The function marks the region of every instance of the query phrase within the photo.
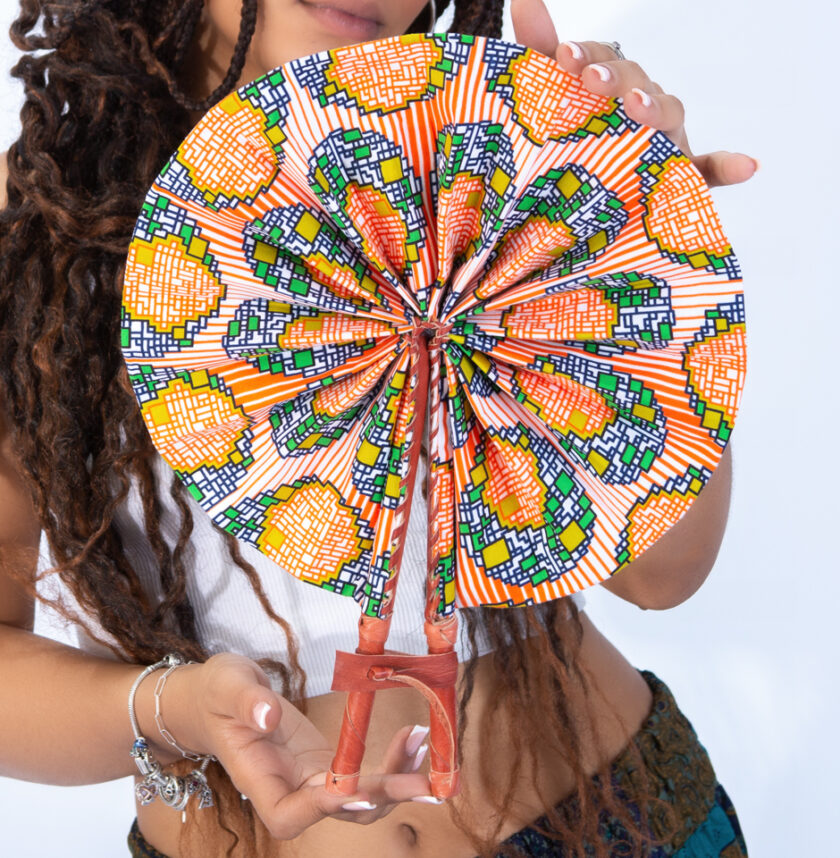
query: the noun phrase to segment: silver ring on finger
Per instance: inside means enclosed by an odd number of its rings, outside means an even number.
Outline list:
[[[615,53],[618,60],[627,60],[623,52],[622,52],[620,44],[616,41],[612,41],[610,42],[603,42],[601,43],[612,49]]]

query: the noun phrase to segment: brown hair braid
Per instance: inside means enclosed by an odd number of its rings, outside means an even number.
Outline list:
[[[227,93],[239,79],[256,22],[257,0],[243,0],[239,38],[223,83],[201,103],[180,90],[177,78],[197,26],[204,0],[21,0],[21,10],[11,29],[12,40],[25,53],[11,73],[25,85],[21,135],[9,150],[8,205],[0,214],[0,403],[9,418],[14,448],[60,576],[85,613],[96,618],[116,655],[135,663],[151,663],[174,649],[197,661],[209,655],[198,640],[194,614],[186,594],[187,552],[193,524],[183,485],[176,480],[169,491],[181,515],[174,547],[163,536],[160,486],[153,466],[156,456],[126,376],[119,344],[122,272],[135,220],[148,187],[191,126],[190,111],[205,109]],[[477,667],[476,633],[480,624],[490,636],[498,684],[496,701],[482,727],[482,743],[490,759],[493,738],[503,734],[516,750],[517,768],[503,783],[484,772],[495,808],[504,811],[519,771],[552,742],[571,764],[582,801],[580,819],[563,820],[543,801],[559,839],[579,846],[587,838],[599,858],[607,853],[598,836],[596,805],[612,809],[635,832],[638,826],[609,790],[597,796],[582,767],[578,735],[567,702],[570,689],[584,682],[575,658],[583,631],[574,606],[556,603],[515,611],[464,611],[472,648],[460,699],[463,727]],[[263,855],[270,846],[267,833],[222,771],[213,772],[220,808],[215,826],[204,812],[201,825],[184,825],[184,854],[202,854],[201,838],[230,836],[229,855]],[[270,606],[255,569],[243,559],[236,538],[224,533],[232,566],[247,577],[265,611],[286,635],[289,663],[262,662],[279,675],[283,695],[305,708],[305,678],[292,629]],[[162,597],[158,605],[145,590],[115,524],[115,515],[135,483],[144,508],[142,527],[155,556]],[[455,0],[453,31],[500,36],[503,0]],[[483,856],[493,854],[492,838],[480,837],[464,803],[453,802],[451,811]],[[9,564],[12,574],[36,596],[29,569]],[[632,855],[643,855],[644,837],[634,842]],[[55,605],[68,618],[85,623],[62,605]],[[421,14],[416,25],[425,30],[429,19]]]

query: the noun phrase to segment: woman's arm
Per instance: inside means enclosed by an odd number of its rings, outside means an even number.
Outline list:
[[[127,694],[142,667],[91,655],[32,633],[34,603],[17,579],[34,579],[40,530],[38,519],[16,461],[2,402],[0,406],[0,580],[0,775],[49,784],[70,785],[100,782],[137,773],[129,751],[134,739],[127,712]],[[383,815],[397,802],[431,794],[427,776],[414,771],[416,746],[408,753],[409,724],[393,736],[379,771],[361,778],[357,795],[337,796],[326,793],[325,776],[335,751],[320,732],[290,703],[272,691],[267,677],[254,661],[232,654],[219,654],[202,664],[181,667],[170,676],[165,692],[166,726],[183,746],[218,757],[239,790],[247,794],[270,831],[279,839],[290,839],[326,816],[368,824]],[[153,715],[156,673],[140,685],[135,702],[140,729],[163,766],[180,756],[160,739]]]
[[[139,670],[133,666],[88,655],[33,633],[34,603],[16,577],[35,578],[40,526],[28,492],[18,470],[8,428],[0,409],[0,549],[0,689],[0,775],[54,784],[79,784],[103,781],[131,774],[135,766],[128,753],[133,739],[127,715],[127,693]],[[142,684],[138,704],[142,729],[152,730],[154,724],[149,724],[151,683]],[[168,752],[161,747],[160,754],[165,758]]]
[[[731,454],[728,446],[715,472],[683,518],[643,555],[602,584],[610,592],[645,609],[661,610],[675,607],[690,597],[702,586],[714,563],[724,534],[729,509],[731,482]]]
[[[0,775],[43,783],[66,785],[95,783],[137,773],[129,752],[134,739],[127,712],[127,694],[141,667],[96,657],[32,633],[33,602],[13,579],[8,563],[27,558],[29,565],[16,571],[34,574],[39,528],[28,495],[9,455],[10,446],[0,418],[0,508],[9,513],[0,518],[0,557],[15,557],[0,568]],[[413,771],[414,754],[407,751],[410,724],[395,733],[379,771],[362,778],[356,796],[328,795],[323,783],[335,750],[307,718],[271,690],[267,677],[256,664],[241,656],[220,654],[199,665],[185,666],[172,673],[165,690],[166,725],[184,747],[217,756],[240,791],[246,793],[271,832],[280,839],[290,839],[326,816],[367,823],[384,814],[396,802],[431,794],[427,776]],[[150,741],[155,756],[164,766],[180,756],[160,739],[153,717],[156,673],[141,683],[135,700],[141,733]]]

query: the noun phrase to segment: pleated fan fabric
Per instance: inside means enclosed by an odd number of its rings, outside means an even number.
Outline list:
[[[733,430],[746,370],[744,309],[738,264],[698,170],[665,136],[628,119],[619,101],[593,95],[549,58],[521,46],[463,35],[416,35],[348,47],[296,60],[241,88],[208,112],[170,160],[147,195],[130,248],[124,286],[122,343],[131,381],[155,445],[215,523],[261,551],[284,573],[354,600],[372,618],[388,613],[383,597],[396,570],[398,526],[410,491],[408,448],[416,432],[409,395],[418,378],[416,338],[427,338],[430,383],[428,411],[434,542],[430,574],[441,618],[463,605],[513,606],[547,601],[583,590],[626,567],[684,515],[710,477]]]

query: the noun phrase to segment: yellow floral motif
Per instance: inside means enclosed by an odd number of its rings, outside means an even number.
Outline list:
[[[297,487],[285,485],[279,492],[280,503],[270,507],[265,518],[263,531],[258,541],[258,547],[269,557],[297,577],[320,585],[336,579],[346,564],[360,558],[363,552],[371,548],[371,541],[360,539],[357,511],[344,503],[339,493],[331,484],[313,481]]]
[[[703,180],[685,155],[670,157],[663,166],[653,165],[648,168],[649,173],[661,170],[647,199],[647,212],[644,221],[648,233],[666,253],[685,254],[693,267],[702,268],[710,264],[709,252],[719,257],[730,255],[732,251]]]
[[[447,224],[447,229],[438,237],[443,244],[442,259],[449,263],[472,249],[476,244],[481,232],[481,209],[485,194],[484,183],[482,179],[465,174],[460,174],[455,176],[450,188],[441,188],[438,199],[438,221]],[[440,273],[444,276],[449,273],[448,269]]]
[[[601,433],[615,414],[598,392],[565,376],[545,374],[522,369],[516,373],[516,382],[527,397],[523,404],[551,427],[564,434],[572,432],[579,437],[585,439]]]
[[[501,85],[509,84],[512,88],[515,117],[526,130],[533,141],[541,145],[549,140],[569,135],[582,128],[591,134],[601,134],[609,125],[600,117],[615,109],[615,101],[589,92],[580,85],[579,79],[568,75],[558,76],[557,63],[542,54],[529,50],[511,62],[508,72],[497,81]]]
[[[507,334],[518,338],[546,340],[550,341],[569,340],[581,341],[595,339],[608,339],[612,337],[614,327],[618,321],[618,307],[605,299],[599,290],[590,288],[579,288],[551,295],[544,298],[517,305],[503,316],[502,323]]]
[[[746,370],[746,342],[745,325],[739,324],[729,325],[726,319],[721,318],[722,328],[720,333],[710,339],[694,343],[688,347],[685,359],[685,365],[691,387],[695,390],[705,406],[701,425],[715,433],[724,421],[729,428],[734,425],[740,392]]]
[[[377,298],[377,283],[367,274],[358,274],[352,266],[329,259],[323,254],[317,253],[312,255],[302,255],[301,259],[317,281],[328,286],[333,293],[354,303],[369,302]]]
[[[370,338],[394,335],[395,329],[385,323],[359,317],[346,316],[338,313],[324,313],[314,317],[302,317],[289,324],[284,333],[277,338],[278,347],[286,349],[298,349],[310,347],[314,345],[330,345],[354,342]]]
[[[443,49],[436,42],[421,35],[415,35],[377,44],[365,43],[338,49],[332,52],[333,63],[326,69],[324,96],[331,97],[340,90],[366,111],[388,112],[404,108],[411,102],[423,97],[431,85],[440,86],[444,83],[444,73],[435,68],[443,60]]]
[[[413,245],[407,248],[407,229],[404,218],[390,203],[384,193],[370,187],[365,187],[352,183],[347,186],[346,211],[363,240],[364,253],[382,269],[390,268],[396,272],[401,272],[405,266],[407,249],[412,262],[417,259],[416,249]]]
[[[546,500],[546,488],[539,476],[536,458],[530,450],[496,437],[488,437],[485,448],[485,461],[474,467],[470,473],[471,481],[481,489],[483,499],[505,527],[514,528],[532,527],[538,529],[544,525],[544,511]],[[503,549],[499,545],[496,554]]]
[[[186,248],[179,237],[170,235],[166,238],[154,237],[150,243],[138,238],[129,247],[123,296],[124,304],[132,318],[149,322],[156,330],[181,338],[185,336],[184,325],[216,311],[225,293],[224,286],[202,262],[207,250],[207,242],[195,236]]]
[[[152,400],[143,405],[142,414],[153,441],[169,464],[175,469],[184,472],[192,472],[203,466],[219,468],[242,459],[236,445],[241,439],[248,424],[247,418],[228,393],[211,386],[208,372],[202,371],[191,374],[191,384],[179,377],[174,379]]]
[[[644,503],[632,509],[629,515],[629,543],[630,559],[635,559],[660,539],[684,514],[702,488],[702,482],[695,480],[696,485],[689,487],[689,494],[683,494],[676,490],[669,492],[660,492],[653,495]]]
[[[265,130],[266,116],[246,100],[241,99],[237,93],[233,93],[206,115],[202,123],[203,133],[188,137],[179,150],[178,159],[186,168],[194,185],[203,192],[207,201],[212,203],[219,197],[250,199],[270,185],[278,171],[274,142]]]
[[[554,223],[540,215],[527,220],[521,227],[511,231],[506,238],[491,270],[476,291],[478,297],[485,298],[518,281],[529,274],[543,269],[555,261],[561,255],[574,245],[576,239],[568,226],[562,222]]]

